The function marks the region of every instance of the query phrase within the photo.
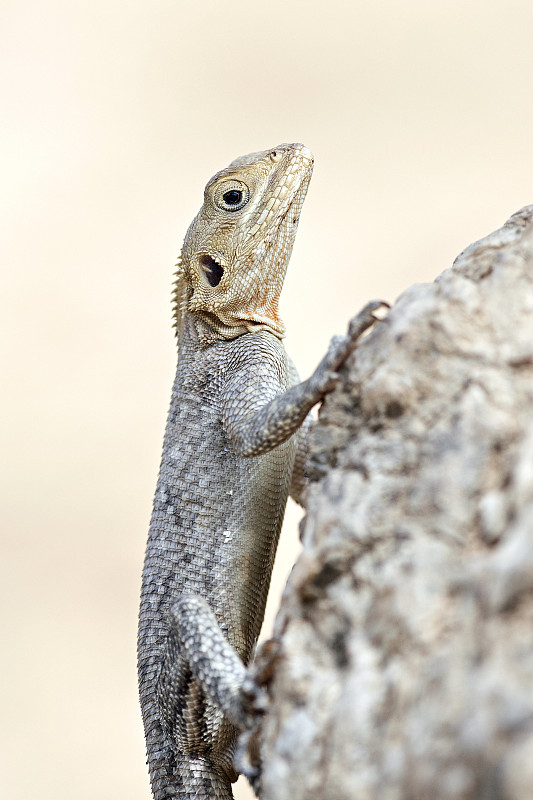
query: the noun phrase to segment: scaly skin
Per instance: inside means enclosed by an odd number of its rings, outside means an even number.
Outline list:
[[[144,565],[138,641],[139,685],[154,800],[165,798],[229,800],[232,796],[230,783],[237,777],[232,761],[240,718],[239,693],[243,675],[259,635],[276,547],[290,489],[297,500],[303,484],[306,419],[311,408],[334,386],[337,371],[363,330],[374,322],[371,312],[379,303],[365,309],[345,337],[336,337],[311,379],[301,383],[281,341],[284,330],[278,311],[279,298],[313,164],[311,152],[299,143],[241,157],[213,177],[206,186],[203,206],[187,233],[178,270],[175,299],[179,346],[177,366]]]

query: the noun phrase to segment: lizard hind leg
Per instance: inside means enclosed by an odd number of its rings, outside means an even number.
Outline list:
[[[151,780],[155,800],[232,800],[231,783],[236,780],[238,775],[233,765],[233,754],[237,732],[234,725],[225,718],[209,689],[213,680],[208,665],[198,665],[204,656],[199,639],[201,632],[207,637],[205,649],[209,650],[211,618],[209,609],[202,599],[193,596],[179,598],[169,613],[169,630],[163,650],[163,657],[156,689],[159,720],[164,732],[164,740],[168,749],[166,758],[171,770],[158,780]],[[217,660],[216,650],[210,655]],[[209,614],[206,618],[204,604]],[[202,678],[205,672],[208,680]]]
[[[173,784],[165,790],[171,794],[153,792],[156,799],[170,797],[225,800],[232,798],[231,784],[238,776],[233,762],[237,733],[250,727],[266,706],[266,695],[250,678],[243,663],[222,632],[214,614],[205,600],[197,595],[182,596],[172,605],[169,616],[169,630],[157,688],[157,696],[160,719],[168,741],[173,742]]]
[[[249,677],[245,666],[236,652],[226,639],[218,624],[216,617],[206,601],[202,597],[195,595],[183,595],[171,606],[170,617],[171,634],[174,635],[187,662],[188,667],[208,699],[218,707],[229,721],[240,731],[251,727],[257,714],[265,710],[266,697],[263,691]]]

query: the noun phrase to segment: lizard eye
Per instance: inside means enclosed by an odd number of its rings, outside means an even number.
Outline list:
[[[241,203],[243,194],[241,190],[232,189],[228,191],[223,194],[222,198],[226,205],[236,205]]]
[[[232,212],[237,211],[244,207],[247,203],[249,199],[249,188],[241,181],[233,180],[223,182],[217,186],[214,196],[214,200],[217,207],[223,210]]]
[[[269,153],[269,156],[272,162],[276,162],[280,160],[282,156],[282,153],[278,151],[274,150]]]

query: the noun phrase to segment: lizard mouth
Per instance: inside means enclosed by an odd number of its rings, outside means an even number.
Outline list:
[[[202,271],[211,287],[215,287],[218,286],[224,273],[224,269],[217,261],[207,254],[200,255],[199,261]]]

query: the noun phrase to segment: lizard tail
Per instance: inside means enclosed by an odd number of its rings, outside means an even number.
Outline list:
[[[154,800],[234,800],[228,775],[216,771],[206,758],[181,758],[178,753],[172,777],[166,776],[161,780],[152,780],[152,788]]]

